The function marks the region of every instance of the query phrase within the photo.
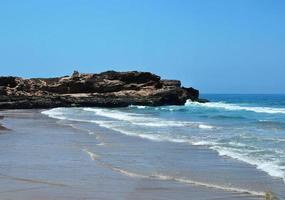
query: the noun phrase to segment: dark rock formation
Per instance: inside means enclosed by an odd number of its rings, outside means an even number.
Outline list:
[[[40,108],[65,107],[78,106],[121,107],[131,105],[147,105],[151,106],[170,105],[183,105],[188,98],[194,101],[199,101],[199,91],[191,87],[189,88],[181,87],[180,81],[174,80],[161,80],[159,76],[153,74],[148,72],[139,72],[135,71],[127,72],[121,72],[109,71],[98,74],[81,74],[75,70],[72,76],[67,76],[55,78],[41,78],[25,79],[17,77],[0,77],[0,109],[17,109]]]

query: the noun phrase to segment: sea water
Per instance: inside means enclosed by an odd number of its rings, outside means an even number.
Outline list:
[[[208,103],[200,103],[188,101],[182,106],[164,106],[156,107],[140,106],[134,105],[124,108],[57,108],[45,111],[43,113],[53,118],[65,120],[95,124],[105,128],[130,137],[157,142],[166,142],[170,145],[181,144],[199,148],[204,147],[210,151],[217,152],[219,156],[238,161],[251,165],[274,179],[279,179],[285,182],[285,95],[217,95],[209,94],[202,97],[212,101]],[[167,175],[156,176],[162,179],[174,179]],[[188,160],[187,155],[182,154],[180,159]],[[188,181],[178,176],[177,181]],[[92,155],[92,153],[85,149],[88,154]],[[197,182],[201,185],[206,184],[203,182]],[[236,189],[229,186],[227,189]],[[157,154],[165,155],[158,151]],[[214,185],[217,189],[221,186]],[[97,156],[90,156],[95,159]],[[137,173],[137,176],[144,176]],[[174,169],[179,172],[180,169]],[[91,134],[92,130],[88,129]]]

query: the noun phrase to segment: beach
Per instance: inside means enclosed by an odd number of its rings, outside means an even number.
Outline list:
[[[41,113],[45,110],[7,110],[0,113],[6,117],[2,120],[2,124],[11,130],[2,132],[0,142],[0,156],[1,164],[0,173],[1,183],[0,187],[1,199],[41,200],[58,199],[155,199],[248,199],[263,199],[264,192],[271,191],[283,198],[285,193],[283,180],[273,179],[265,173],[246,163],[220,156],[215,152],[201,146],[194,146],[183,143],[158,142],[136,137],[124,135],[96,124],[69,120],[53,119]]]
[[[0,200],[285,200],[285,56],[285,25],[285,1],[252,1],[205,0],[167,1],[163,0],[149,1],[114,0],[64,1],[26,1],[16,0],[12,1],[0,1],[1,35],[0,106]]]

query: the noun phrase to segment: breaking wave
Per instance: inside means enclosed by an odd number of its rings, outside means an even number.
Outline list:
[[[156,127],[173,127],[196,126],[197,128],[204,129],[214,129],[215,127],[210,125],[204,124],[200,122],[179,121],[175,121],[158,118],[152,117],[148,115],[144,114],[131,113],[114,110],[97,108],[83,108],[83,110],[90,112],[94,112],[96,115],[105,117],[117,120],[126,121],[131,123],[135,125],[143,126]]]
[[[187,100],[187,101],[185,104],[185,106],[196,106],[200,107],[218,109],[222,109],[232,111],[249,111],[258,113],[277,114],[285,114],[285,108],[266,107],[243,106],[236,104],[220,102],[214,102],[202,103],[192,102],[191,100]]]

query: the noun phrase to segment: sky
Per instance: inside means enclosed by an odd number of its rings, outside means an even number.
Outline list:
[[[0,0],[0,75],[10,75],[27,77],[47,77],[69,75],[75,70],[86,73],[95,73],[110,70],[125,71],[129,70],[150,71],[159,75],[163,78],[181,80],[184,86],[192,86],[199,89],[201,93],[285,93],[285,0],[150,0],[50,0],[46,1],[36,0]]]

